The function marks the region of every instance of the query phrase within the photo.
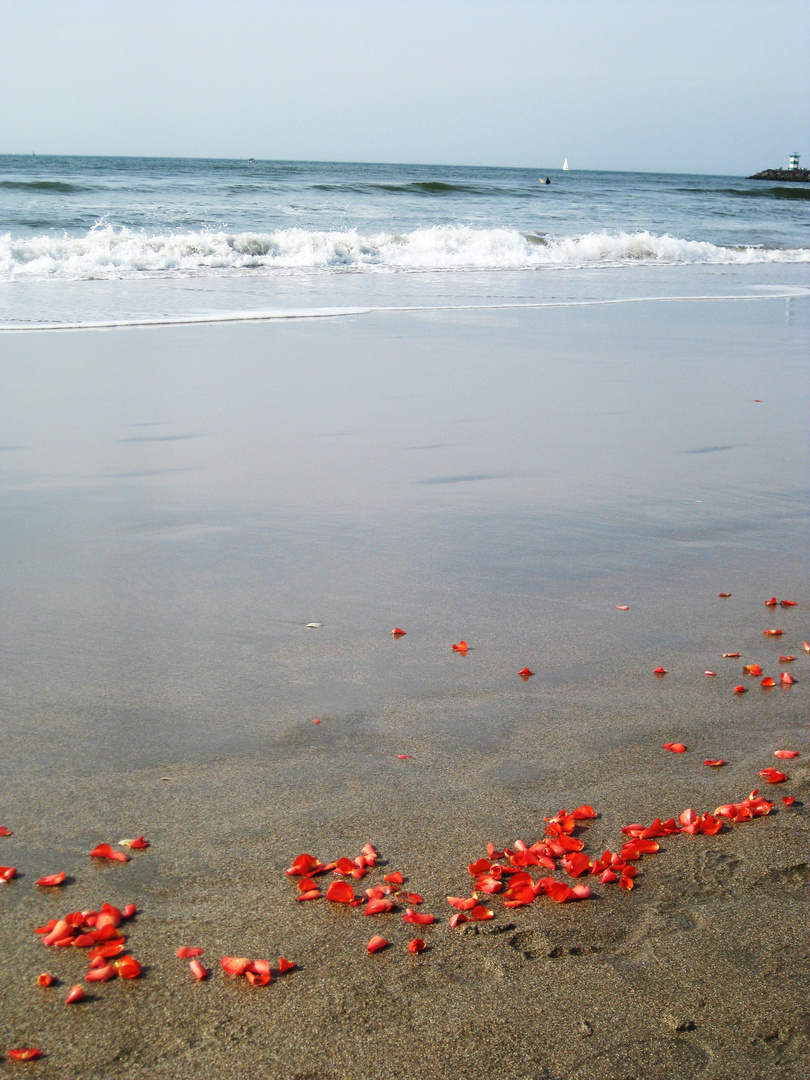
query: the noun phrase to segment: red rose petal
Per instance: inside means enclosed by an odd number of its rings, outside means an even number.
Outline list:
[[[129,861],[129,856],[122,852],[114,851],[110,844],[103,843],[96,846],[90,853],[90,857],[101,858],[113,861],[117,861],[124,862]]]
[[[247,970],[251,962],[249,958],[239,957],[223,956],[221,962],[222,968],[228,974],[235,977],[242,976]]]
[[[63,871],[56,874],[48,875],[37,880],[35,884],[42,887],[55,887],[60,886],[64,883],[66,876],[64,871]]]
[[[348,904],[355,900],[355,896],[352,888],[346,881],[333,881],[327,890],[326,895],[327,900],[338,903]]]
[[[368,941],[367,950],[371,955],[384,948],[390,944],[387,939],[379,935],[375,935]]]

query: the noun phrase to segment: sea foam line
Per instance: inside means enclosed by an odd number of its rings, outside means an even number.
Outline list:
[[[603,231],[566,237],[525,234],[510,228],[489,229],[446,225],[419,228],[410,232],[362,234],[356,230],[324,231],[291,228],[267,233],[207,231],[152,235],[102,223],[80,238],[45,234],[29,237],[0,236],[0,281],[60,279],[64,280],[127,279],[138,277],[175,277],[362,270],[370,272],[527,269],[644,264],[738,264],[810,261],[810,248],[729,247],[642,231],[632,233]]]
[[[0,323],[0,333],[23,333],[135,328],[156,328],[189,325],[281,321],[344,317],[377,313],[408,313],[454,311],[472,311],[568,308],[650,303],[713,302],[732,302],[805,298],[810,297],[810,289],[789,288],[784,291],[771,291],[760,294],[665,296],[651,296],[578,300],[429,305],[380,306],[343,308],[325,308],[209,313],[204,314],[98,320],[40,324]]]

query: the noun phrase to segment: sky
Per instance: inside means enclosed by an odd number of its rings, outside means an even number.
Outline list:
[[[559,167],[566,156],[573,168],[687,172],[739,175],[782,164],[796,150],[810,166],[810,9],[808,0],[439,0],[221,0],[0,0],[0,153],[139,155]]]

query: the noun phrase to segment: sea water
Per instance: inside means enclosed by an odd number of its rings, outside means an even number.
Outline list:
[[[0,156],[0,328],[45,327],[312,315],[386,307],[466,307],[622,301],[648,297],[786,295],[804,293],[810,283],[810,186],[753,181],[737,177],[534,169],[227,160]]]

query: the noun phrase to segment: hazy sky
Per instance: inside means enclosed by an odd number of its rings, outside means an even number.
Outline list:
[[[416,0],[194,0],[0,0],[0,153],[114,154],[445,163],[558,167],[567,155],[572,167],[741,174],[785,163],[795,149],[810,166],[810,2],[806,0]]]

